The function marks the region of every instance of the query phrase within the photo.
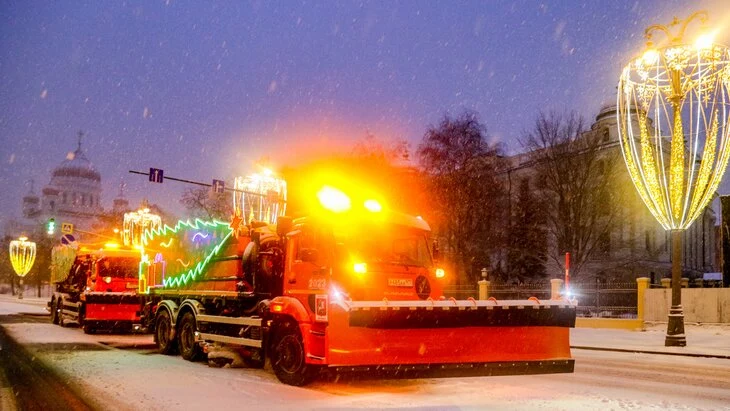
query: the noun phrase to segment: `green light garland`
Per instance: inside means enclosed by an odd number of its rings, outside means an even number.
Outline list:
[[[222,227],[228,228],[228,232],[212,249],[207,255],[192,268],[183,272],[168,276],[163,281],[163,287],[167,288],[174,287],[179,287],[193,281],[205,271],[212,258],[216,256],[233,232],[228,223],[215,220],[210,222],[197,219],[193,222],[181,220],[173,227],[166,225],[158,229],[151,229],[144,232],[144,240],[146,244],[153,244],[152,241],[161,237],[165,238],[176,234],[180,231],[199,230],[203,228],[208,228],[212,230]],[[140,279],[145,266],[151,264],[149,257],[145,255],[140,264]]]

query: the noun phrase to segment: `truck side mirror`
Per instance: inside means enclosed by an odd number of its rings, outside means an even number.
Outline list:
[[[284,238],[287,233],[290,232],[293,226],[293,219],[288,216],[281,216],[277,218],[277,229],[276,227],[277,234],[280,238]]]

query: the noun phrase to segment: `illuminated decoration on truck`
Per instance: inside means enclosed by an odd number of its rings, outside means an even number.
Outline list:
[[[156,244],[165,245],[167,249],[173,244],[184,246],[184,242],[179,241],[173,242],[171,236],[178,235],[185,235],[195,232],[191,238],[196,238],[195,245],[204,248],[198,262],[189,270],[186,264],[182,271],[169,275],[165,275],[161,282],[164,287],[178,287],[189,283],[195,280],[204,273],[211,259],[215,257],[228,239],[233,233],[228,224],[220,221],[214,221],[210,222],[197,219],[192,222],[188,221],[180,221],[173,227],[166,225],[158,229],[147,230],[144,234],[144,244]],[[145,276],[146,268],[152,264],[148,255],[144,251],[139,268],[140,279]],[[162,251],[155,254],[154,263],[166,263],[163,254],[169,251]],[[224,230],[226,234],[217,236],[212,234],[217,230]],[[216,243],[205,246],[201,243],[204,239]],[[203,230],[207,232],[205,236],[199,233]]]
[[[148,230],[160,229],[162,225],[161,217],[151,213],[147,207],[134,212],[124,213],[123,232],[123,239],[124,245],[133,247],[146,245],[145,240],[145,232]]]
[[[198,275],[202,274],[212,258],[217,255],[220,250],[229,237],[232,235],[232,231],[224,236],[221,240],[207,256],[203,261],[198,262],[194,268],[186,272],[176,276],[171,276],[164,279],[162,284],[166,287],[177,287],[188,284],[191,280],[195,280]]]
[[[256,173],[243,177],[237,177],[234,181],[234,188],[233,201],[234,215],[240,219],[246,225],[253,221],[263,221],[274,225],[278,217],[285,215],[287,194],[287,186],[284,180],[276,177],[271,170],[266,169],[261,173]]]

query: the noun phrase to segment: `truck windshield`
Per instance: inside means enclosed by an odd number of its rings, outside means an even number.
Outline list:
[[[365,262],[372,263],[378,263],[408,265],[426,267],[430,267],[432,263],[426,235],[423,231],[400,227],[385,227],[374,225],[370,226],[362,226],[358,229],[338,237],[338,242],[352,258],[361,259]]]
[[[138,267],[139,261],[136,259],[131,257],[119,258],[111,258],[107,257],[100,260],[97,265],[100,278],[101,277],[126,278],[138,278]]]

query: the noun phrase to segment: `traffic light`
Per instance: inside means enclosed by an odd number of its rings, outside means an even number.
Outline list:
[[[47,234],[50,235],[54,235],[56,227],[55,219],[54,218],[50,218],[47,223]]]

